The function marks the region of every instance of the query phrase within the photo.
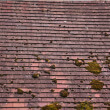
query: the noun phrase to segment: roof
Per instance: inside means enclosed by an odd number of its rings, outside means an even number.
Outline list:
[[[104,62],[109,58],[110,50],[110,1],[105,2],[91,1],[82,2],[74,1],[63,2],[35,1],[18,1],[20,2],[12,1],[0,1],[0,62],[0,75],[1,73],[0,82],[0,106],[1,110],[40,110],[41,107],[45,105],[55,101],[59,102],[63,106],[62,110],[75,110],[75,106],[80,102],[87,101],[91,101],[94,106],[94,110],[107,110],[108,105],[105,105],[104,102],[110,102],[110,71],[108,67],[110,62],[106,64]],[[88,64],[86,63],[93,61],[95,58],[102,68],[102,72],[97,76],[90,72],[85,68]],[[91,89],[90,83],[93,79],[97,79],[104,82],[104,86],[102,90],[98,91]],[[63,98],[60,96],[59,92],[67,87],[69,93],[69,97]],[[86,65],[81,65],[80,67],[75,65],[75,59],[84,59]],[[17,94],[17,88],[20,88],[26,93],[21,94]],[[40,74],[39,78],[34,78],[31,76],[35,73]],[[53,77],[57,79],[57,84],[54,84],[52,81]],[[55,69],[50,68],[51,65],[55,65]],[[30,91],[33,93],[27,94],[26,92]],[[54,89],[55,91],[51,93],[51,89]],[[35,97],[33,99],[32,97],[34,93]],[[46,71],[50,71],[50,74]]]

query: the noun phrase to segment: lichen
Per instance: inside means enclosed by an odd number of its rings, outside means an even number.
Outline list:
[[[90,83],[92,89],[99,90],[101,90],[103,88],[104,84],[104,83],[98,80],[92,80]]]
[[[55,69],[56,68],[55,65],[51,65],[50,68]]]
[[[95,61],[91,62],[88,62],[88,66],[86,67],[85,67],[88,71],[97,75],[101,73],[101,69],[102,69],[99,64]]]
[[[18,88],[17,89],[17,93],[19,94],[23,94],[24,92],[22,89]]]
[[[52,103],[41,108],[41,110],[58,110],[62,108],[62,106],[57,102],[53,102],[55,103]]]
[[[57,83],[57,79],[55,77],[53,80],[52,78],[52,82],[54,82],[56,84]]]
[[[75,60],[75,65],[81,67],[79,66],[83,65],[83,62],[81,60],[80,62],[78,58],[76,59]]]
[[[34,78],[39,78],[39,75],[40,74],[36,73],[31,76]]]
[[[90,102],[84,101],[86,102],[81,102],[81,103],[77,105],[76,109],[79,110],[93,110],[93,106],[91,102]]]
[[[60,96],[65,98],[66,97],[70,94],[69,93],[67,89],[63,90],[60,91]]]

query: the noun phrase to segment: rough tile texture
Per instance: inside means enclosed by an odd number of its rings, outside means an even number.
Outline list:
[[[0,62],[1,60],[0,67],[0,110],[40,110],[41,107],[54,101],[60,102],[63,107],[62,110],[75,110],[75,106],[80,102],[85,101],[89,101],[93,102],[94,110],[107,110],[108,105],[104,105],[104,102],[110,102],[110,71],[107,64],[102,64],[105,62],[106,56],[109,56],[110,50],[110,11],[110,2],[49,2],[43,1],[45,2],[30,2],[0,1]],[[92,61],[95,58],[102,68],[102,71],[100,75],[96,76],[85,69],[85,65],[86,67],[88,62]],[[96,79],[100,80],[104,82],[104,88],[100,91],[96,91],[91,88],[90,83],[92,79]],[[85,59],[86,64],[79,67],[75,65],[73,60],[78,58],[81,59]],[[67,87],[70,94],[67,98],[61,98],[59,92]],[[17,94],[17,88],[21,88],[25,92],[32,91],[31,94],[22,93],[24,94]],[[35,73],[40,74],[39,78],[34,79],[31,75]],[[52,81],[53,77],[57,79],[57,84],[53,83]],[[54,64],[56,69],[51,69],[50,66]],[[51,93],[51,89],[55,89],[55,93]],[[92,51],[94,57],[89,57]],[[45,59],[49,59],[51,62],[45,62]],[[50,74],[43,71],[45,70],[49,70]],[[32,94],[36,95],[36,97],[32,98]],[[34,56],[35,54],[39,57]]]

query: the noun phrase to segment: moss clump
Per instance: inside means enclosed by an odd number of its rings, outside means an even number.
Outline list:
[[[55,69],[56,68],[55,65],[51,65],[50,68]]]
[[[109,34],[105,32],[104,34],[105,36],[109,36]]]
[[[50,60],[49,59],[45,59],[45,62],[50,62]]]
[[[56,84],[57,83],[57,79],[55,77],[53,80],[52,78],[52,82]]]
[[[63,90],[60,91],[60,96],[65,98],[66,97],[70,94],[69,93],[67,89]]]
[[[93,80],[89,83],[91,84],[91,88],[97,90],[101,90],[103,88],[104,84],[104,83],[98,80]]]
[[[24,92],[22,89],[18,88],[17,91],[18,94],[23,94]]]
[[[39,57],[37,57],[38,62],[40,60],[42,59]]]
[[[110,59],[107,59],[105,62],[105,64],[110,64]]]
[[[53,92],[56,90],[52,89],[49,91]]]
[[[34,94],[30,95],[33,97],[31,98],[35,98],[35,95]]]
[[[53,103],[52,103],[41,108],[41,110],[58,110],[62,108],[62,107],[59,103],[55,102]]]
[[[81,60],[80,62],[78,58],[76,59],[75,60],[75,65],[81,67],[79,66],[83,65],[83,62]]]
[[[34,78],[39,78],[39,75],[40,74],[36,73],[31,76]]]
[[[101,69],[102,69],[99,64],[95,61],[91,62],[88,62],[88,66],[84,68],[86,68],[89,72],[96,74],[96,75],[101,73]]]
[[[50,74],[50,71],[46,70],[44,70],[44,72]]]
[[[81,103],[77,105],[76,109],[79,110],[93,110],[93,106],[92,103],[85,101],[86,102],[81,102]]]

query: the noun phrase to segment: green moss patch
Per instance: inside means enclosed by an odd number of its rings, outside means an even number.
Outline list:
[[[36,73],[31,76],[34,78],[39,78],[39,75],[40,74]]]
[[[104,84],[104,83],[98,80],[93,80],[89,83],[91,84],[91,88],[97,90],[101,90],[103,88]]]
[[[68,90],[64,89],[66,90],[61,90],[60,92],[60,96],[65,98],[65,96],[66,98],[69,94]]]
[[[81,103],[77,105],[76,109],[79,110],[93,110],[93,106],[91,102],[90,102],[84,101],[86,102],[81,102]]]
[[[55,102],[53,103],[52,103],[41,108],[41,110],[58,110],[62,108],[62,107],[59,103]]]
[[[49,59],[45,59],[45,62],[50,62],[50,60]]]
[[[18,88],[17,91],[18,94],[23,94],[24,92],[22,89]]]
[[[95,61],[91,62],[88,62],[88,66],[86,67],[85,67],[88,71],[97,75],[101,73],[101,69],[102,69],[99,64]]]

